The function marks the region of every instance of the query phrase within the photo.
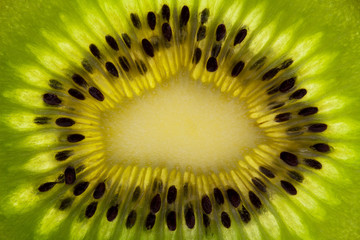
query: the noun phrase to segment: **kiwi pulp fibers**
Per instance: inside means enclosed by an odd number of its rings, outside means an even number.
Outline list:
[[[6,165],[8,173],[4,179],[12,186],[1,202],[1,213],[6,216],[37,217],[28,235],[35,239],[156,239],[296,239],[312,239],[316,235],[308,222],[321,222],[326,218],[328,210],[341,203],[332,184],[351,184],[340,176],[345,172],[342,162],[351,162],[356,154],[353,149],[355,139],[349,135],[349,143],[344,145],[343,138],[356,129],[356,120],[338,119],[339,111],[344,111],[350,100],[335,91],[330,82],[341,82],[333,70],[341,49],[326,47],[327,30],[290,15],[284,10],[301,11],[278,3],[282,11],[274,15],[271,4],[265,1],[218,1],[214,3],[205,1],[119,2],[110,0],[67,3],[59,13],[54,13],[51,28],[44,26],[34,40],[25,45],[28,57],[17,64],[7,63],[20,81],[2,91],[2,101],[12,103],[4,112],[4,132],[19,134],[5,145],[18,150],[21,162]],[[15,172],[19,179],[10,179]]]

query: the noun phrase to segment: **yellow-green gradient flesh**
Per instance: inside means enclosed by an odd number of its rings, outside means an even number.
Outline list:
[[[95,1],[13,1],[5,0],[0,3],[0,87],[0,239],[194,239],[360,239],[360,194],[359,181],[360,71],[360,9],[357,1],[314,1],[306,0],[286,1],[244,0],[222,1],[123,1],[113,0]],[[154,10],[161,25],[159,13],[164,2],[170,6],[173,37],[169,49],[162,40],[154,58],[145,55],[141,47],[141,39],[160,35],[160,24],[155,33],[146,28],[146,13]],[[79,167],[77,181],[90,181],[89,189],[79,197],[73,197],[73,185],[57,184],[49,192],[40,193],[37,188],[45,182],[56,181],[69,165]],[[115,79],[103,69],[105,61],[116,62],[119,54],[125,54],[130,59],[142,59],[146,64],[149,73],[143,75],[137,74],[135,64],[129,73],[122,72],[117,62],[120,77]],[[306,88],[309,94],[299,101],[287,101],[289,93],[270,98],[266,93],[267,89],[292,76],[297,76],[296,88]],[[223,22],[227,28],[227,36],[219,57],[219,69],[213,74],[205,70],[206,60],[210,53],[216,26]],[[212,194],[214,187],[220,187],[225,197],[225,205],[214,205],[209,228],[203,227],[201,199],[207,193],[215,203]],[[295,152],[302,159],[307,156],[315,157],[323,166],[321,170],[311,169],[302,162],[295,168],[284,164],[279,158],[280,151]],[[90,85],[101,89],[106,98],[103,102],[98,101],[72,82],[71,75],[75,72],[82,74]],[[304,127],[314,122],[326,123],[328,128],[324,133],[287,136],[286,131],[290,125]],[[194,40],[198,26],[199,12],[206,7],[210,9],[208,36],[200,44]],[[97,184],[103,181],[107,184],[106,194],[99,201],[95,215],[89,219],[84,216],[85,209],[94,199],[92,195]],[[161,210],[156,213],[156,224],[150,232],[144,226],[150,202],[157,192],[162,198]],[[122,42],[119,52],[114,52],[105,42],[105,35],[110,34],[120,41],[120,34],[127,32],[135,43],[130,51]],[[271,82],[261,82],[261,75],[290,57],[295,63]],[[183,5],[189,6],[191,15],[185,42],[181,42],[177,19]],[[59,108],[46,106],[42,100],[43,93],[54,92],[64,101]],[[322,140],[332,146],[329,154],[317,154],[308,149],[310,144]],[[241,205],[236,209],[229,203],[224,191],[233,187],[241,196]],[[304,119],[296,115],[297,110],[307,106],[317,106],[320,110],[316,116]],[[186,226],[184,215],[188,205],[195,208],[196,224],[192,230]],[[248,35],[240,46],[232,47],[233,36],[240,27],[248,28]],[[231,69],[237,60],[245,60],[246,66],[237,80],[230,76]],[[177,213],[177,231],[169,231],[165,221],[169,210]],[[70,128],[61,128],[54,123],[59,116],[74,118],[77,124]],[[67,89],[77,86],[87,97],[83,102],[68,96]],[[115,204],[119,205],[119,215],[112,223],[106,220],[106,209]],[[83,133],[87,138],[78,144],[71,144],[66,141],[67,133]],[[297,116],[285,123],[275,123],[273,117],[282,112],[290,112]],[[297,189],[297,195],[288,195],[280,185],[281,180],[291,181]],[[166,203],[167,189],[172,185],[178,188],[178,197],[175,203]],[[129,18],[130,12],[139,14],[143,27],[140,31],[135,29]],[[262,202],[262,208],[257,210],[249,200],[248,191],[254,191]],[[133,208],[138,215],[134,228],[126,229],[126,219]],[[56,152],[70,150],[76,153],[63,162],[54,160]],[[289,104],[279,110],[272,110],[266,105],[274,98]],[[270,167],[277,175],[272,179],[267,178],[257,170],[260,165]],[[250,180],[257,177],[266,183],[267,193],[260,192]],[[198,65],[192,64],[193,50],[199,46],[204,54]],[[251,65],[265,55],[269,61],[257,71],[250,70]],[[60,201],[68,197],[76,199],[66,211],[59,210]],[[104,58],[97,60],[89,51],[89,44],[96,44]],[[242,205],[251,213],[251,221],[245,224],[239,215]],[[227,212],[231,219],[231,228],[224,228],[220,217],[222,212]],[[64,85],[62,91],[49,88],[49,79],[57,79]],[[305,178],[301,183],[289,178],[288,171],[298,171]],[[85,58],[95,70],[92,74],[86,73],[81,64]],[[35,124],[34,119],[45,116],[51,119],[46,125]],[[135,187],[141,187],[140,198],[132,200]]]

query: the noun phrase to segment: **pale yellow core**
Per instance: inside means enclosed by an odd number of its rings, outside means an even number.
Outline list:
[[[221,169],[241,161],[250,150],[264,141],[264,134],[254,121],[248,117],[247,109],[240,100],[228,96],[216,88],[191,79],[185,73],[176,77],[172,77],[167,83],[160,85],[153,90],[145,93],[140,97],[120,103],[117,108],[111,109],[103,113],[101,126],[105,140],[105,146],[106,158],[113,163],[128,165],[136,164],[141,166],[166,167],[184,169],[190,167],[194,171],[205,171]]]

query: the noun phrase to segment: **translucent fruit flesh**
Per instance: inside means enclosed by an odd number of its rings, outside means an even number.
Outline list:
[[[301,196],[294,201],[284,205],[280,195],[271,195],[270,210],[248,225],[229,232],[217,232],[232,237],[239,236],[277,236],[276,230],[271,234],[270,229],[280,229],[282,238],[286,239],[291,231],[291,239],[297,234],[300,238],[327,239],[357,239],[359,232],[357,221],[359,212],[355,204],[358,200],[359,190],[356,184],[358,177],[357,153],[359,112],[358,89],[359,62],[356,57],[359,52],[359,42],[356,36],[359,19],[354,10],[348,11],[355,6],[351,3],[335,2],[331,4],[295,2],[294,6],[281,2],[268,4],[262,2],[246,3],[239,2],[239,6],[244,5],[244,19],[250,19],[249,28],[259,23],[259,31],[248,48],[258,53],[262,53],[258,46],[268,46],[267,39],[274,43],[272,47],[290,45],[296,42],[294,49],[289,47],[291,56],[296,56],[295,62],[304,55],[304,64],[296,72],[300,79],[302,86],[311,90],[306,100],[308,104],[315,105],[321,109],[317,118],[326,122],[329,127],[325,133],[335,151],[323,159],[323,170],[317,171],[317,175],[305,174],[304,188],[300,187]],[[76,24],[63,25],[70,20],[54,19],[59,9],[63,12],[69,11],[82,22],[84,18],[96,36],[104,37],[109,29],[104,30],[99,22],[93,19],[91,13],[98,13],[90,8],[79,8],[77,3],[69,3],[59,6],[54,2],[48,5],[40,1],[19,9],[4,1],[9,10],[2,13],[10,24],[2,30],[1,37],[3,54],[0,59],[5,63],[2,67],[1,82],[2,87],[0,103],[2,107],[1,148],[1,192],[4,197],[0,202],[2,219],[0,224],[4,237],[10,239],[25,239],[29,236],[63,238],[69,234],[73,236],[81,236],[88,230],[91,236],[106,236],[114,231],[109,227],[104,227],[99,233],[95,223],[82,225],[82,221],[77,221],[78,216],[84,217],[84,207],[93,205],[89,202],[75,201],[73,207],[79,206],[79,212],[73,212],[72,218],[68,218],[67,213],[53,210],[55,203],[59,205],[57,197],[46,198],[30,190],[45,181],[56,181],[46,172],[59,173],[57,162],[48,162],[49,158],[54,158],[55,151],[48,149],[58,142],[58,132],[38,127],[34,122],[34,117],[44,113],[42,99],[37,97],[48,91],[48,79],[55,72],[81,62],[79,58],[89,53],[86,35],[76,34],[83,27]],[[292,20],[288,15],[289,24],[277,20],[277,7],[294,15],[303,17],[304,26],[295,31],[291,28],[299,22]],[[134,179],[141,174],[141,170],[130,172],[123,168],[123,172],[108,172],[109,175],[123,174],[130,179]],[[114,16],[119,17],[109,8],[113,2],[96,5]],[[45,6],[50,10],[40,16],[34,13],[40,4]],[[91,114],[81,121],[86,125],[93,122]],[[94,40],[102,52],[105,41],[101,40]],[[42,35],[33,31],[38,26],[45,27]],[[105,226],[109,226],[104,216],[96,220]],[[149,9],[158,9],[161,4],[149,3]],[[48,223],[63,222],[59,229],[53,231],[57,226]],[[63,39],[75,37],[69,46]],[[281,56],[282,52],[266,53],[270,56]],[[48,31],[54,27],[65,33],[58,34],[54,31]],[[97,208],[108,208],[110,202],[104,203]],[[322,202],[339,202],[339,205],[327,205]],[[331,188],[332,194],[328,195],[327,185],[335,185]],[[184,232],[192,234],[197,233],[189,231],[184,222]],[[62,54],[53,54],[54,49],[62,49]],[[135,6],[129,3],[127,10],[134,11]],[[126,31],[134,26],[130,24],[122,27]],[[46,66],[47,71],[37,71],[42,65]],[[254,111],[252,117],[261,118],[258,112]],[[241,222],[239,214],[238,220],[232,219],[232,228],[235,222]],[[83,103],[83,111],[92,112]],[[255,20],[262,14],[265,21]],[[315,55],[311,55],[311,49],[318,49]],[[47,121],[46,118],[37,118],[38,122]],[[225,215],[219,213],[221,220],[227,219]],[[153,171],[161,178],[164,173]],[[105,95],[105,105],[111,103]],[[254,94],[252,100],[263,96]],[[197,4],[190,4],[190,12]],[[100,150],[101,146],[89,145]],[[73,48],[74,42],[81,46]],[[214,178],[221,183],[226,180]],[[318,9],[312,12],[305,8]],[[61,57],[66,52],[66,61]],[[124,89],[123,95],[130,94]],[[128,233],[122,229],[117,236],[121,233]],[[312,57],[306,58],[308,51]],[[275,213],[275,221],[270,217]],[[242,201],[249,198],[241,196]],[[266,198],[261,201],[267,205]],[[53,41],[43,40],[50,37]],[[327,210],[325,217],[322,209]],[[281,222],[278,227],[273,223]],[[147,201],[154,196],[147,196]],[[95,160],[99,155],[93,154]],[[170,71],[176,68],[169,66]],[[38,221],[27,221],[34,218]],[[312,234],[304,233],[304,229]],[[53,190],[60,186],[56,184]],[[123,226],[127,216],[123,216],[124,221]],[[64,86],[71,86],[68,82]],[[153,238],[160,237],[155,234]],[[319,31],[321,36],[316,35]]]

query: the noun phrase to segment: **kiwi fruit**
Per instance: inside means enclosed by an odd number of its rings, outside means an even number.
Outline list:
[[[167,1],[131,0],[26,1],[16,2],[6,0],[1,3],[0,79],[1,83],[0,221],[1,239],[360,239],[360,223],[359,156],[358,152],[360,117],[359,105],[360,51],[360,9],[357,1],[263,0],[206,1],[202,0]]]

